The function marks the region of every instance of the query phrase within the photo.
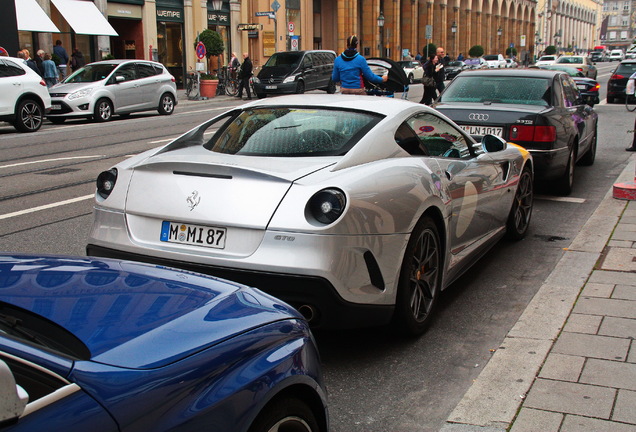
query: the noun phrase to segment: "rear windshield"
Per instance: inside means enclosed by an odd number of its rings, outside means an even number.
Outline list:
[[[326,109],[302,108],[281,108],[268,107],[244,110],[215,134],[205,147],[213,152],[255,156],[277,156],[281,157],[298,156],[326,156],[343,155],[354,146],[357,141],[381,120],[381,116],[351,111]]]
[[[617,68],[615,73],[623,75],[628,77],[635,72],[636,72],[636,62],[631,62],[629,63],[623,63],[619,64],[618,68]]]
[[[302,58],[302,53],[277,53],[270,57],[264,66],[267,67],[281,67],[294,68],[298,66]]]
[[[489,60],[498,60],[498,56],[496,55],[486,55],[485,54],[484,59],[488,61]]]
[[[556,63],[561,64],[582,64],[584,61],[582,57],[562,57],[558,59],[557,58]]]
[[[109,76],[112,71],[119,65],[115,64],[97,64],[95,65],[88,65],[80,69],[74,73],[63,82],[68,83],[76,83],[93,82],[102,80]]]
[[[548,106],[551,100],[550,83],[547,78],[499,76],[484,76],[480,74],[459,74],[440,97],[440,102],[467,102],[482,103],[486,102]]]

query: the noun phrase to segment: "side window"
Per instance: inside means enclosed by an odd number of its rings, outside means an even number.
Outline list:
[[[302,68],[309,68],[312,66],[311,55],[312,54],[306,54],[303,59],[302,62]]]
[[[153,65],[145,63],[139,63],[138,62],[137,67],[138,78],[145,78],[153,76],[157,74],[157,73]]]
[[[574,82],[569,76],[562,76],[562,83],[564,91],[564,107],[572,107],[578,105],[580,97],[579,91]]]
[[[115,76],[123,76],[125,79],[125,81],[129,81],[137,79],[137,75],[135,65],[134,63],[129,63],[131,64],[126,64],[122,66],[116,71]]]
[[[413,129],[406,123],[402,123],[396,132],[394,139],[400,147],[411,155],[416,156],[420,156],[427,155],[426,149],[422,146],[420,140]]]
[[[25,75],[26,73],[22,68],[9,62],[0,61],[0,77],[9,77],[16,76]]]
[[[456,128],[445,120],[431,113],[421,113],[412,117],[406,122],[418,138],[425,154],[436,157],[455,158],[470,158],[471,156],[468,142],[463,134]]]

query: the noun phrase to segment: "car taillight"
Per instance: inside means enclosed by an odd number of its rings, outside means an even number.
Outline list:
[[[542,142],[554,142],[556,139],[556,128],[553,126],[542,126],[520,125],[512,125],[510,131],[510,140],[513,141]]]
[[[599,85],[601,84],[596,84],[596,85],[588,90],[589,91],[597,92],[599,91],[601,86]]]
[[[41,85],[46,87],[47,85],[45,81],[43,80],[42,80],[38,83]]]
[[[623,79],[626,77],[624,76],[619,74],[615,74],[610,77],[610,80],[614,80]]]
[[[176,82],[176,81],[175,77],[172,77],[171,80],[172,82]]]
[[[583,70],[583,68],[582,67],[578,67],[576,68],[577,70],[582,72]]]

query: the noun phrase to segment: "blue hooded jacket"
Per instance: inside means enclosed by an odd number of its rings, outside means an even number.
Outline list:
[[[383,78],[373,73],[367,63],[366,59],[353,49],[348,49],[335,59],[332,75],[333,82],[341,82],[341,87],[348,89],[359,89],[364,87],[362,76],[370,82],[377,84],[382,84]]]

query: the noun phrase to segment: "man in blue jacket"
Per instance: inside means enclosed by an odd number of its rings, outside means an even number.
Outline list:
[[[367,63],[366,59],[361,55],[357,51],[358,40],[357,36],[353,35],[347,39],[347,49],[339,56],[335,60],[332,75],[332,82],[341,82],[341,94],[355,94],[366,95],[363,78],[372,83],[379,84],[387,81],[388,75],[380,76],[373,73]]]

